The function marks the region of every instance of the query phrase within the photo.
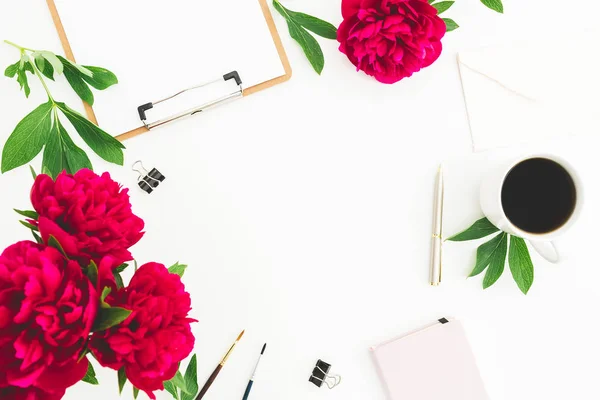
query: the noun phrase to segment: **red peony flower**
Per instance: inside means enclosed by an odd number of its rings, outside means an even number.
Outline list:
[[[0,399],[7,400],[60,400],[64,396],[65,390],[54,392],[46,392],[34,387],[23,388],[11,386],[3,388],[0,388]]]
[[[98,276],[96,288],[98,293],[102,293],[102,292],[105,287],[109,287],[111,289],[111,293],[116,293],[117,287],[115,277],[113,271],[115,267],[115,261],[113,257],[109,256],[106,256],[101,259],[97,265],[98,271]]]
[[[31,192],[31,200],[34,208],[39,215],[38,226],[43,240],[47,243],[50,234],[56,238],[70,258],[78,261],[86,267],[92,259],[97,263],[108,254],[115,259],[115,266],[133,259],[128,249],[140,240],[143,234],[144,221],[132,213],[127,189],[121,189],[120,185],[111,179],[109,174],[105,173],[100,176],[89,170],[83,169],[72,175],[62,172],[54,181],[48,175],[38,175]]]
[[[25,241],[9,246],[0,257],[0,386],[1,390],[17,390],[6,387],[37,388],[44,392],[59,393],[81,380],[87,371],[88,360],[77,361],[89,335],[98,309],[98,295],[88,278],[84,276],[78,263],[74,261],[67,261],[56,249]]]
[[[394,83],[432,64],[440,56],[442,49],[441,40],[446,31],[446,24],[437,14],[437,10],[425,0],[342,0],[343,21],[338,30],[338,38],[340,49],[356,67],[383,83]]]
[[[113,307],[121,307],[132,311],[131,315],[120,324],[105,331],[94,333],[88,346],[101,365],[117,370],[124,367],[127,377],[135,387],[146,392],[150,398],[155,399],[153,391],[164,389],[163,381],[170,380],[178,370],[178,363],[187,357],[193,349],[194,341],[190,326],[193,319],[188,318],[188,313],[191,309],[191,299],[178,275],[169,273],[163,264],[149,263],[140,267],[131,280],[129,286],[109,296],[106,301]]]

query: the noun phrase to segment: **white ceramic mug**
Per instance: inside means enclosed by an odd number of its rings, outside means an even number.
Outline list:
[[[583,192],[579,175],[569,163],[557,156],[548,154],[537,154],[519,158],[509,163],[500,165],[488,173],[482,181],[480,191],[480,199],[482,210],[490,222],[503,231],[515,236],[528,240],[541,256],[547,260],[554,263],[558,262],[560,258],[554,240],[565,233],[576,221],[580,213],[583,203]],[[513,168],[524,161],[538,158],[547,159],[559,164],[570,176],[575,186],[575,201],[570,215],[564,223],[555,229],[542,233],[532,233],[515,226],[506,215],[502,202],[502,191],[506,178]]]

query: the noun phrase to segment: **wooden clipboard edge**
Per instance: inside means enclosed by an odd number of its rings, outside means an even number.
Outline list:
[[[243,97],[256,93],[287,81],[292,78],[292,71],[291,66],[275,24],[273,17],[266,0],[258,0],[259,2],[282,64],[284,68],[285,74],[281,76],[243,90]],[[73,62],[76,62],[74,55],[61,20],[54,0],[46,0],[51,15],[61,43],[67,59]],[[150,131],[145,127],[140,127],[114,137],[120,142]],[[92,107],[85,102],[83,102],[88,119],[98,125],[97,119]]]
[[[282,83],[288,81],[292,76],[292,71],[290,63],[282,43],[281,38],[277,30],[273,17],[266,0],[259,0],[266,21],[281,61],[284,68],[285,74],[281,76],[251,87],[244,90],[244,96],[250,95]]]
[[[66,34],[65,30],[57,10],[54,0],[46,0],[48,7],[56,29],[59,36],[59,38],[67,59],[75,63],[76,61],[72,49],[68,40]],[[91,106],[83,100],[83,103],[87,117],[91,121],[98,126],[97,118]]]

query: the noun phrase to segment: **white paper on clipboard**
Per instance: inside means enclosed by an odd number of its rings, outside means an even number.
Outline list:
[[[82,65],[95,65],[107,68],[117,75],[120,83],[103,92],[94,105],[94,110],[100,126],[115,136],[140,127],[141,123],[137,110],[138,106],[165,98],[179,91],[214,79],[234,70],[238,71],[245,89],[286,74],[258,0],[231,0],[226,3],[203,0],[172,0],[168,2],[157,0],[105,0],[99,4],[78,0],[55,0],[57,9],[77,62]],[[218,88],[195,91],[163,104],[152,112],[152,119],[159,119],[201,104]]]

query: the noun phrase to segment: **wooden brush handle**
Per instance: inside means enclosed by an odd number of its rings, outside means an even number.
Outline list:
[[[202,399],[210,387],[217,377],[221,370],[223,366],[219,364],[214,371],[205,384],[196,398],[196,400],[198,400]]]

